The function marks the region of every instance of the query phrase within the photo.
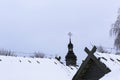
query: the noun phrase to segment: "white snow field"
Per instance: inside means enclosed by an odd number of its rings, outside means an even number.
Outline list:
[[[76,72],[77,70],[77,68],[73,67],[69,67],[62,64],[58,61],[56,59],[40,58],[30,58],[16,57],[4,56],[0,56],[0,80],[72,80],[72,78]]]
[[[97,53],[96,51],[95,56],[100,58],[100,61],[104,63],[111,71],[112,72],[110,72],[100,79],[101,80],[120,80],[120,55],[111,54],[105,53]]]
[[[16,57],[4,56],[0,56],[0,80],[72,80],[73,77],[78,69],[78,68],[70,66],[69,67],[64,65],[65,64],[61,64],[58,60],[54,59],[42,58],[32,58]],[[111,71],[112,72],[110,72],[100,79],[101,80],[120,80],[120,55],[111,54],[105,53],[100,53],[96,52],[94,55],[98,58],[100,58],[100,61],[104,63]]]

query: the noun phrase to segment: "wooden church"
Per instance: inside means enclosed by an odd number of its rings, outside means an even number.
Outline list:
[[[77,57],[76,56],[74,53],[73,49],[73,45],[71,41],[72,32],[71,34],[71,32],[68,34],[70,38],[69,38],[68,51],[67,55],[65,57],[66,61],[66,65],[69,66],[76,66]]]

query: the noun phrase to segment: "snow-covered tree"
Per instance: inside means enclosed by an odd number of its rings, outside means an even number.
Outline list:
[[[114,47],[115,45],[116,50],[120,50],[120,8],[118,11],[118,15],[117,19],[114,24],[113,24],[111,29],[110,32],[111,35],[115,36]]]
[[[107,49],[106,51],[105,48],[102,46],[97,46],[97,51],[101,53],[108,53]]]

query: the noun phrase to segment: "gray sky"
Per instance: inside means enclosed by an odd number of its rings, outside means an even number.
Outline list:
[[[10,49],[10,50],[18,52],[23,52],[27,53],[37,51],[43,52],[43,53],[55,55],[56,54],[63,56],[65,56],[67,52],[68,36],[68,32],[73,32],[72,41],[74,45],[74,51],[78,57],[79,61],[81,61],[85,55],[84,51],[84,47],[86,46],[90,47],[92,45],[90,44],[97,45],[101,45],[109,48],[113,47],[113,40],[114,39],[109,36],[109,31],[111,27],[111,24],[115,22],[117,15],[118,8],[120,8],[120,0],[0,0],[0,48]]]

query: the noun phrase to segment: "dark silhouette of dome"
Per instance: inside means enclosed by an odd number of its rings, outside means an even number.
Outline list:
[[[73,48],[73,44],[71,43],[71,39],[69,45],[68,43],[68,48]]]
[[[66,65],[69,66],[76,66],[77,57],[76,56],[74,53],[73,49],[73,45],[71,41],[71,38],[70,38],[68,46],[68,52],[66,56],[65,57],[66,61]]]

